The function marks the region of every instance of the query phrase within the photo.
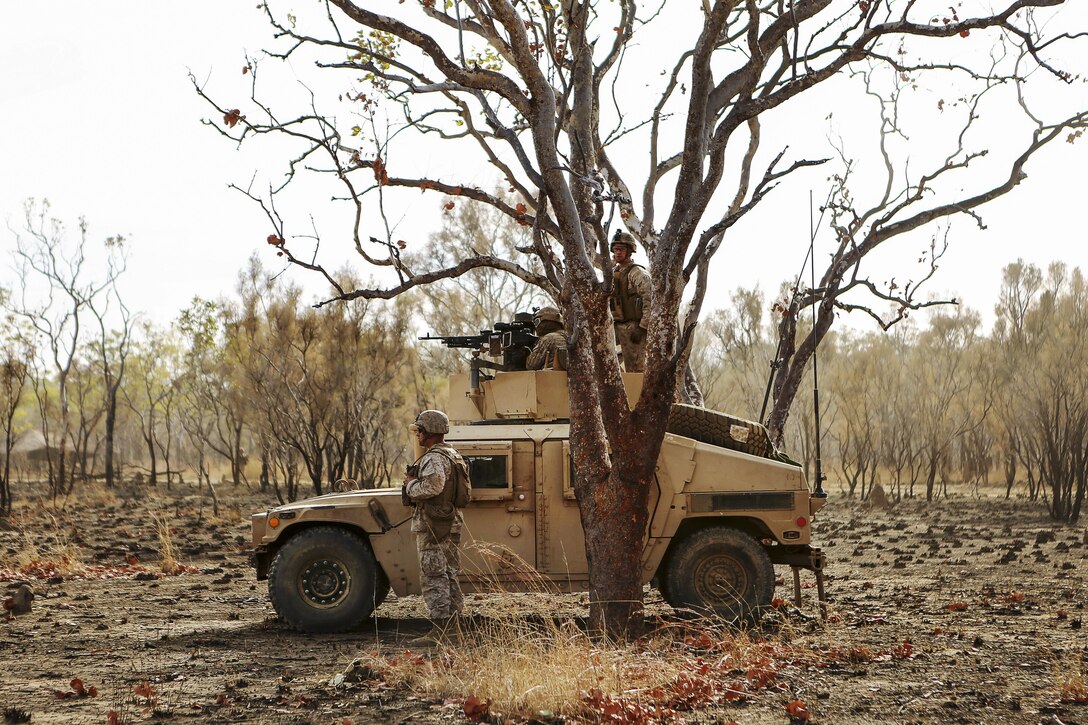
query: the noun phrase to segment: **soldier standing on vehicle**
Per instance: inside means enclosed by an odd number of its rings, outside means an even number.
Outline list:
[[[645,367],[645,346],[646,330],[644,320],[648,309],[650,297],[650,276],[642,266],[633,262],[633,254],[638,250],[633,236],[624,232],[617,232],[611,244],[611,250],[615,267],[611,303],[611,309],[615,326],[615,335],[622,352],[624,368],[627,372],[643,372]]]
[[[445,413],[435,410],[424,410],[411,427],[425,452],[409,470],[404,479],[403,495],[416,508],[410,530],[416,534],[423,596],[432,622],[432,631],[416,640],[417,644],[434,644],[456,621],[463,609],[463,597],[458,581],[460,552],[459,547],[463,517],[456,504],[458,484],[455,467],[465,467],[464,459],[443,440],[449,429],[449,420]]]
[[[566,366],[563,359],[566,347],[566,337],[562,320],[559,310],[551,305],[541,308],[534,313],[533,318],[535,333],[539,338],[529,355],[526,362],[526,368],[530,370],[552,369],[565,370]]]

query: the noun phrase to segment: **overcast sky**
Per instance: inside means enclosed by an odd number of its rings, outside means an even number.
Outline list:
[[[122,233],[131,240],[131,263],[123,288],[130,306],[160,322],[171,320],[194,295],[213,298],[231,289],[238,269],[255,249],[274,268],[276,261],[263,241],[269,230],[258,210],[226,185],[231,182],[245,184],[265,159],[241,151],[199,122],[212,111],[196,97],[187,75],[190,70],[203,81],[235,83],[247,56],[267,45],[270,31],[253,3],[197,0],[184,3],[103,1],[85,3],[37,1],[5,4],[4,22],[0,26],[0,131],[0,284],[15,285],[11,260],[15,237],[6,226],[19,227],[25,198],[49,198],[55,214],[74,225],[79,215],[87,217],[93,238]],[[1029,165],[1027,182],[996,205],[982,210],[991,229],[980,234],[962,219],[953,230],[952,246],[933,291],[959,295],[970,305],[987,313],[996,298],[1001,266],[1019,257],[1043,267],[1056,258],[1087,269],[1084,168],[1088,168],[1088,138],[1077,144],[1059,144]],[[797,243],[768,255],[758,245],[723,250],[713,268],[714,294],[706,308],[726,306],[730,289],[758,284],[771,293],[783,278],[796,276],[807,242],[795,229],[807,230],[808,189],[794,185],[775,196],[781,218],[793,217]],[[439,197],[421,199],[411,217],[419,235],[438,222]],[[1086,99],[1083,83],[1070,90]],[[766,237],[780,233],[763,227]]]

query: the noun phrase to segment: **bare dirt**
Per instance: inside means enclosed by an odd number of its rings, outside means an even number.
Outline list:
[[[360,631],[344,635],[308,635],[292,632],[278,621],[249,565],[247,513],[269,505],[250,494],[225,505],[226,515],[212,518],[191,491],[81,502],[77,496],[60,513],[40,502],[18,499],[9,524],[0,528],[0,598],[10,596],[24,580],[37,592],[30,613],[0,620],[0,714],[7,722],[74,723],[201,721],[287,723],[464,722],[461,702],[430,699],[373,679],[337,678],[362,651],[403,652],[406,640],[427,629],[420,598],[389,599]],[[787,569],[775,595],[783,600],[764,622],[763,635],[800,655],[777,663],[777,683],[738,702],[719,702],[677,716],[685,722],[789,723],[788,702],[802,699],[813,723],[1088,723],[1082,676],[1088,674],[1084,621],[1088,592],[1088,530],[1051,523],[1040,504],[963,495],[931,504],[910,500],[888,509],[866,507],[834,496],[816,524],[816,537],[828,554],[829,619],[820,624],[810,575],[805,577],[803,612],[792,608],[792,582]],[[585,615],[585,594],[552,599],[534,595],[470,596],[468,605],[479,620],[498,608]],[[161,542],[149,512],[167,506],[182,573],[165,577],[160,570]],[[29,567],[21,556],[30,542],[46,554],[77,550],[86,565],[82,575],[58,572],[47,559]],[[668,620],[672,611],[651,591],[648,610]]]

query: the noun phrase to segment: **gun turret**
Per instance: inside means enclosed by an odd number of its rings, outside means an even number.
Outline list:
[[[480,361],[480,367],[488,367],[501,370],[524,370],[526,366],[526,359],[538,339],[534,332],[532,317],[530,313],[521,312],[516,314],[512,322],[496,322],[493,329],[481,330],[478,335],[465,335],[437,336],[429,334],[417,338],[421,340],[439,340],[447,348],[472,350],[477,353],[483,353],[493,357],[502,357],[502,364]]]

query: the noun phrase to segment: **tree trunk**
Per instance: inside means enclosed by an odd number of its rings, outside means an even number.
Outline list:
[[[156,447],[153,434],[144,437],[147,444],[149,456],[149,482],[151,486],[157,485],[157,462]],[[167,476],[167,487],[169,491],[169,476]]]
[[[114,451],[117,398],[117,389],[114,385],[107,389],[107,405],[105,425],[105,464],[106,485],[108,489],[113,489],[115,484],[114,469]]]
[[[596,632],[617,639],[641,635],[643,611],[642,602],[641,563],[648,517],[646,501],[649,485],[647,481],[623,480],[615,469],[612,475],[594,485],[578,497],[583,527],[586,534],[585,546],[590,575],[591,628]]]
[[[235,423],[233,430],[233,453],[231,462],[232,482],[236,486],[241,483],[243,476],[243,453],[241,444],[243,425],[240,423]]]
[[[926,498],[927,502],[933,501],[936,476],[939,464],[939,454],[931,451],[930,456],[927,473],[926,484]]]
[[[565,314],[594,316],[583,329],[591,332],[568,348],[568,392],[571,401],[580,401],[571,411],[571,437],[575,487],[585,538],[590,577],[590,628],[612,639],[623,639],[641,635],[643,626],[642,581],[641,564],[649,516],[648,501],[676,381],[676,368],[667,364],[648,364],[637,409],[631,411],[617,361],[611,352],[615,345],[610,316],[604,303],[589,313],[575,303]],[[652,326],[649,355],[670,343],[663,337],[653,341],[655,330]],[[671,335],[670,326],[663,331]]]

